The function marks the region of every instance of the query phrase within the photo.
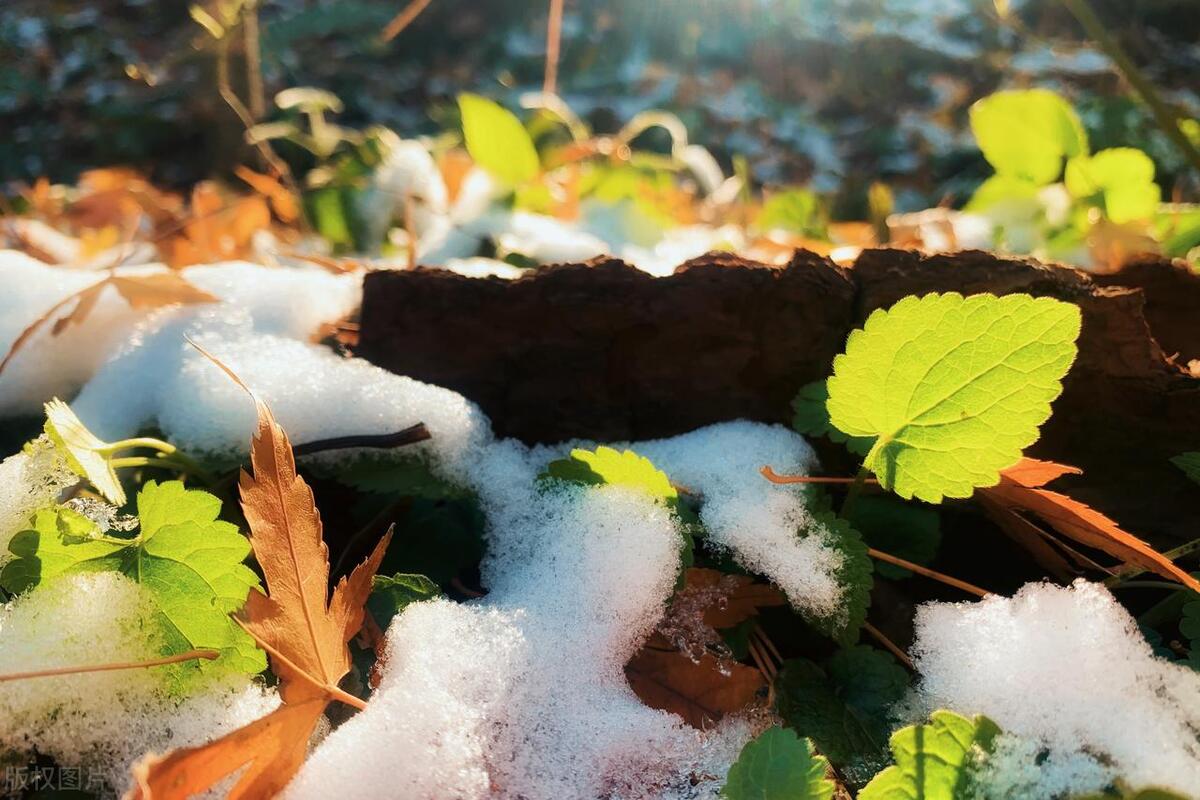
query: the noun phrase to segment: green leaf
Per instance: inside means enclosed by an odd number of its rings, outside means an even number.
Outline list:
[[[1200,452],[1186,452],[1182,454],[1171,458],[1171,462],[1180,469],[1192,480],[1197,483],[1200,483]]]
[[[813,512],[812,516],[816,527],[828,531],[829,543],[841,553],[843,561],[836,578],[843,591],[842,607],[836,615],[828,617],[815,617],[806,614],[806,619],[817,629],[844,645],[856,642],[870,603],[870,595],[873,584],[873,564],[860,535],[847,521],[830,512]]]
[[[971,773],[979,755],[989,752],[999,728],[985,717],[978,716],[971,720],[948,711],[933,711],[930,723],[905,727],[893,734],[890,743],[895,763],[877,775],[858,795],[859,800],[954,800],[973,796]]]
[[[108,456],[103,452],[109,445],[94,435],[83,423],[66,403],[55,398],[44,405],[46,417],[44,432],[75,474],[88,480],[100,494],[115,505],[122,506],[126,501],[125,493]]]
[[[517,185],[535,178],[539,171],[539,158],[531,138],[519,119],[514,114],[493,101],[475,94],[463,93],[458,98],[466,147],[473,160],[497,178],[510,185]]]
[[[17,557],[0,571],[0,586],[13,593],[25,591],[60,575],[83,572],[118,571],[147,588],[158,607],[157,617],[168,644],[162,655],[176,654],[195,648],[210,648],[222,652],[218,661],[190,662],[179,667],[183,671],[231,670],[257,674],[266,667],[265,655],[249,635],[228,616],[242,607],[250,590],[260,587],[258,576],[243,563],[250,552],[249,540],[234,525],[216,519],[222,506],[219,499],[205,492],[186,489],[179,480],[159,484],[152,480],[143,485],[137,500],[140,530],[132,539],[102,534],[89,519],[67,508],[41,510],[35,516],[33,527],[14,536],[8,549]]]
[[[850,333],[845,353],[834,359],[834,375],[828,380],[831,423],[850,436],[878,436],[864,462],[884,487],[907,499],[915,496],[934,504],[946,497],[967,498],[976,487],[997,484],[1000,471],[1017,462],[1051,412],[1050,403],[1062,392],[1061,380],[1074,360],[1082,316],[1076,306],[1053,299],[1016,294],[1003,297],[949,293],[905,298],[889,309],[873,311],[863,328]]]
[[[393,538],[380,568],[381,573],[417,573],[426,576],[439,585],[445,585],[465,571],[476,567],[485,553],[484,539],[485,517],[475,498],[455,498],[436,500],[417,496],[405,513],[396,520]]]
[[[635,487],[655,498],[673,506],[678,502],[678,493],[664,472],[656,468],[650,460],[630,450],[618,451],[608,446],[601,446],[592,451],[576,448],[571,451],[569,458],[553,461],[547,466],[543,476],[585,485],[617,485]]]
[[[970,122],[973,134],[984,156],[998,174],[1024,179],[1040,186],[1056,181],[1062,171],[1063,159],[1088,153],[1087,138],[1079,118],[1069,103],[1057,94],[1042,89],[997,92],[976,102],[970,109]]]
[[[816,754],[810,741],[798,737],[793,731],[773,726],[744,746],[737,760],[730,768],[721,795],[732,800],[830,800],[836,788],[833,782],[825,778],[828,761]]]
[[[339,466],[335,469],[328,469],[314,465],[310,468],[315,472],[332,478],[361,492],[389,496],[407,496],[434,499],[470,497],[470,491],[435,476],[424,459],[407,456],[361,456],[345,466]]]
[[[1071,158],[1066,165],[1065,185],[1072,196],[1083,198],[1102,195],[1106,214],[1112,222],[1121,223],[1149,219],[1155,215],[1162,194],[1154,181],[1155,167],[1153,161],[1142,151],[1132,148],[1111,148],[1100,151],[1093,156],[1081,155]]]
[[[794,430],[807,436],[823,436],[836,443],[844,444],[849,451],[865,457],[874,441],[872,437],[850,437],[831,425],[827,406],[828,396],[827,383],[824,379],[804,385],[791,404],[794,412],[792,424]]]
[[[758,229],[766,231],[778,229],[810,237],[824,237],[826,233],[826,224],[825,213],[819,197],[812,191],[801,188],[794,188],[769,195],[753,222]]]
[[[1018,176],[997,174],[990,177],[978,187],[963,209],[968,212],[983,212],[1003,204],[1008,208],[1017,203],[1019,208],[1028,207],[1033,214],[1037,206],[1038,185],[1027,179]]]
[[[438,585],[423,575],[398,573],[392,576],[375,575],[372,592],[367,601],[367,607],[373,618],[380,628],[386,630],[393,618],[412,603],[435,598],[442,594]]]
[[[893,496],[859,496],[852,506],[849,521],[862,535],[865,542],[872,547],[905,560],[924,565],[931,561],[936,554],[941,540],[940,515],[933,509],[903,502]],[[876,561],[875,570],[879,575],[892,579],[904,579],[913,575],[909,570],[883,561]]]
[[[904,696],[908,686],[908,673],[888,654],[863,644],[838,651],[827,663],[825,669],[806,659],[786,660],[775,681],[776,708],[786,723],[800,735],[811,738],[820,750],[836,764],[849,781],[857,785],[865,784],[889,760],[886,751],[891,724],[890,708]]]

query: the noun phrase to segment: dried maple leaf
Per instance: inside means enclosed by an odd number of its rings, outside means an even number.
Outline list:
[[[722,664],[713,654],[706,653],[697,661],[671,648],[663,637],[656,634],[631,660],[625,669],[631,688],[647,706],[677,714],[693,727],[707,729],[727,714],[741,711],[756,700],[767,684],[759,670],[735,662]]]
[[[998,508],[1030,512],[1062,535],[1107,553],[1121,560],[1181,583],[1191,589],[1200,592],[1200,583],[1144,541],[1121,529],[1116,522],[1092,508],[1063,494],[1041,488],[1046,483],[1065,474],[1081,474],[1077,468],[1029,458],[1025,458],[1002,472],[999,485],[978,490],[985,500],[984,507],[995,512]]]
[[[352,665],[348,644],[362,626],[371,584],[392,535],[389,530],[370,556],[328,592],[329,558],[311,489],[297,473],[291,444],[267,406],[252,393],[258,414],[258,427],[251,444],[251,473],[243,471],[239,482],[242,507],[251,531],[250,541],[265,578],[268,594],[251,593],[238,621],[269,654],[273,670],[279,678],[283,704],[271,714],[203,746],[176,750],[163,756],[148,754],[133,769],[136,785],[126,799],[180,798],[209,789],[216,782],[242,769],[228,799],[271,797],[285,786],[302,763],[310,737],[327,704],[336,699],[361,708],[366,704],[337,687]],[[201,349],[240,386],[247,388],[226,366]]]
[[[177,273],[163,272],[143,275],[118,275],[112,272],[105,278],[59,301],[27,327],[16,337],[0,364],[0,374],[15,355],[37,331],[62,310],[74,303],[70,311],[54,321],[50,333],[56,337],[73,324],[82,323],[91,314],[103,292],[111,286],[134,309],[147,309],[177,304],[190,304],[219,302],[219,298],[195,286]]]
[[[215,185],[209,182],[199,183],[193,190],[190,215],[179,233],[164,240],[160,246],[168,265],[177,268],[193,264],[234,259],[248,254],[254,232],[270,227],[270,210],[263,196],[253,196],[238,198],[227,204]]]
[[[749,575],[728,575],[717,570],[701,568],[690,568],[686,571],[685,584],[688,590],[725,589],[732,583],[732,590],[720,592],[720,600],[707,607],[703,614],[703,621],[713,628],[729,628],[757,614],[760,607],[785,605],[786,601],[782,593],[770,585],[755,582]]]

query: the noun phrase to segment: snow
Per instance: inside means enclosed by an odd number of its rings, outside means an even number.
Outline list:
[[[0,682],[0,751],[27,753],[33,750],[56,759],[60,765],[80,768],[85,780],[97,775],[118,791],[126,786],[130,767],[143,753],[202,743],[258,718],[278,706],[278,695],[245,677],[228,677],[210,682],[184,699],[173,694],[164,678],[165,667],[88,673]],[[61,577],[0,607],[0,674],[53,668],[146,660],[159,656],[158,642],[146,633],[157,628],[152,602],[139,586],[121,574],[108,572]]]
[[[1069,785],[1075,794],[1094,790],[1105,773],[1093,757],[1101,757],[1132,787],[1153,786],[1200,796],[1200,673],[1156,657],[1131,617],[1102,586],[1079,580],[1069,587],[1030,583],[1011,598],[992,596],[974,604],[929,603],[918,609],[912,655],[920,676],[920,694],[928,707],[946,707],[964,714],[985,713],[1005,731],[1047,749],[1050,757],[1037,774],[1031,768],[1031,745],[1010,746],[999,757],[995,781],[1036,782],[1038,789],[1026,788],[1024,796],[1051,796],[1048,786]]]
[[[27,528],[31,516],[38,510],[54,503],[63,489],[76,483],[78,479],[47,439],[43,436],[35,440],[28,450],[14,454],[0,462],[0,566],[12,558],[7,546],[14,535]]]

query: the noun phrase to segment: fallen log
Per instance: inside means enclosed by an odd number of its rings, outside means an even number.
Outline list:
[[[807,251],[798,251],[786,267],[771,267],[717,252],[685,263],[670,277],[654,278],[614,259],[544,267],[514,281],[468,278],[434,269],[371,273],[366,277],[358,354],[390,370],[454,389],[475,401],[491,416],[496,432],[532,443],[580,437],[609,441],[660,437],[735,417],[787,423],[792,396],[803,384],[826,377],[850,330],[872,311],[907,295],[949,291],[1034,294],[1077,303],[1084,314],[1079,357],[1031,455],[1081,466],[1085,475],[1062,483],[1073,495],[1109,513],[1131,529],[1166,543],[1194,538],[1200,493],[1167,459],[1185,450],[1200,450],[1200,381],[1177,362],[1200,356],[1200,307],[1179,298],[1200,297],[1200,277],[1168,261],[1140,262],[1129,274],[1131,286],[1121,283],[1121,273],[1098,280],[1071,268],[977,252],[925,256],[908,250],[865,250],[850,270]]]

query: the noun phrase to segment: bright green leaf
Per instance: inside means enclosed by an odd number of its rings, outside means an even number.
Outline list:
[[[979,756],[988,752],[1000,728],[982,715],[971,720],[945,710],[933,712],[930,723],[905,727],[893,734],[890,743],[895,764],[878,774],[858,795],[859,800],[955,800],[972,796],[971,774]]]
[[[1193,481],[1200,483],[1200,452],[1187,452],[1171,458],[1171,462],[1179,468]]]
[[[1075,358],[1081,318],[1078,307],[1054,299],[1015,295],[1001,297],[950,293],[908,297],[888,309],[873,311],[863,328],[850,333],[845,353],[835,359],[833,376],[828,380],[830,421],[847,435],[879,437],[863,462],[878,478],[882,486],[907,499],[915,496],[934,504],[946,497],[968,497],[976,487],[995,485],[1002,470],[1017,462],[1051,412],[1050,404],[1061,392],[1061,380]]]
[[[936,554],[941,540],[940,515],[933,509],[901,501],[897,498],[883,495],[871,496],[860,496],[852,506],[849,521],[861,534],[867,544],[881,551],[918,564],[927,564]],[[898,579],[910,577],[912,573],[907,569],[882,561],[875,561],[875,571],[883,577]]]
[[[826,233],[825,213],[820,198],[812,191],[801,188],[792,188],[769,196],[754,220],[755,225],[758,229],[766,231],[777,229],[812,237],[823,237]]]
[[[618,485],[638,488],[655,498],[671,504],[677,501],[678,493],[666,474],[656,468],[650,460],[630,450],[618,451],[608,446],[601,446],[592,451],[576,448],[571,451],[569,458],[551,462],[546,469],[546,476],[588,485]]]
[[[1027,179],[1018,176],[997,174],[990,177],[978,187],[963,209],[968,212],[983,212],[1003,205],[1007,208],[1016,207],[1022,209],[1027,207],[1032,210],[1036,207],[1039,186]]]
[[[1069,103],[1057,94],[1042,89],[997,92],[976,102],[970,109],[970,124],[977,142],[984,156],[998,173],[1028,180],[1040,186],[1056,181],[1062,171],[1063,159],[1089,152],[1087,138],[1079,118]]]
[[[73,472],[89,481],[101,495],[117,506],[123,506],[126,500],[126,495],[107,454],[102,451],[109,445],[97,437],[87,428],[67,404],[55,398],[44,405],[46,417],[44,431]]]
[[[793,731],[773,726],[745,745],[736,761],[729,770],[721,795],[732,800],[830,800],[836,788],[834,783],[826,778],[827,759],[815,753],[812,743],[806,739],[800,739]]]
[[[142,486],[137,501],[141,531],[132,539],[103,534],[89,519],[67,508],[42,510],[35,517],[32,529],[16,534],[8,548],[17,557],[0,571],[0,585],[12,593],[23,592],[59,575],[82,572],[118,571],[144,586],[155,600],[167,647],[164,656],[197,648],[220,650],[221,658],[214,662],[191,662],[180,669],[204,670],[224,669],[255,673],[265,668],[265,655],[229,615],[242,607],[249,592],[259,587],[258,576],[243,563],[250,552],[249,540],[232,524],[218,520],[221,501],[206,492],[186,489],[179,480],[159,484],[151,480]]]
[[[472,159],[499,179],[510,185],[517,185],[535,178],[539,171],[538,155],[529,134],[515,115],[495,102],[476,94],[462,93],[458,98],[466,147]]]
[[[1153,161],[1142,151],[1132,148],[1111,148],[1100,151],[1093,156],[1081,155],[1068,160],[1064,181],[1068,190],[1074,197],[1085,198],[1099,194],[1103,196],[1105,211],[1109,219],[1117,223],[1148,219],[1155,214],[1162,195],[1154,180],[1155,168]]]
[[[850,437],[831,425],[827,405],[828,398],[827,381],[821,380],[804,385],[792,402],[794,414],[792,424],[794,430],[807,436],[823,436],[836,443],[843,443],[848,450],[861,456],[869,452],[873,439],[869,437]]]

